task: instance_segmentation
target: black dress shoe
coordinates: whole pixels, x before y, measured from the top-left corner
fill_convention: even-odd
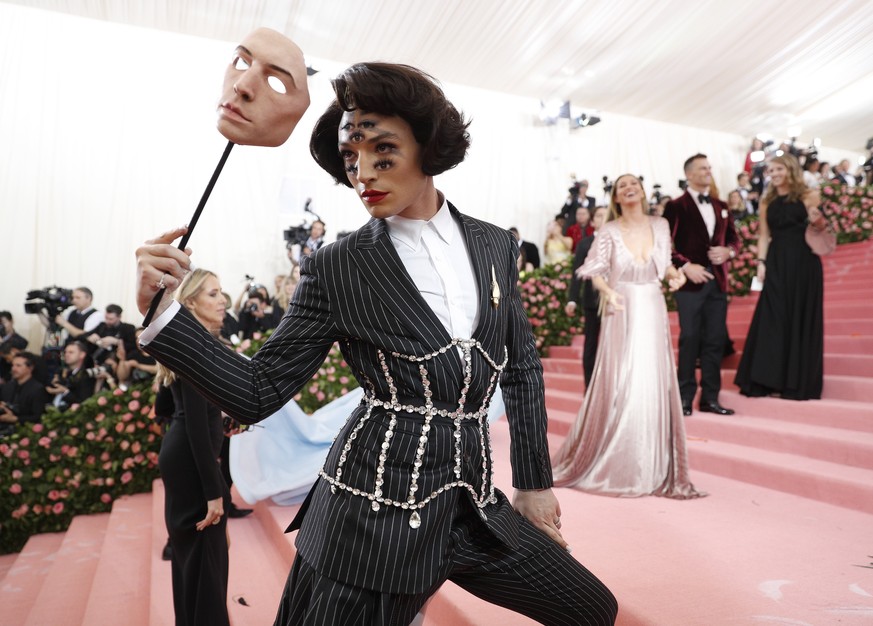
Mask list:
[[[713,413],[721,415],[733,415],[736,411],[722,406],[716,402],[711,402],[709,403],[701,403],[698,409],[702,412],[706,412]]]
[[[232,504],[229,509],[228,514],[228,518],[241,518],[245,517],[249,515],[253,512],[253,509],[247,508],[238,508],[236,505]]]
[[[682,405],[683,416],[691,416],[693,412],[691,403],[685,404],[684,402]]]

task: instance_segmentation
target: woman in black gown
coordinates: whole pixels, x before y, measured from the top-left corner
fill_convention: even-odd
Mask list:
[[[224,513],[230,506],[229,490],[221,474],[218,460],[223,437],[221,411],[206,401],[193,387],[177,378],[168,370],[159,365],[158,381],[170,388],[175,406],[172,422],[163,440],[159,457],[159,466],[165,489],[165,519],[172,548],[172,581],[176,626],[198,626],[202,624],[220,626],[229,624],[226,602],[228,574],[228,546],[226,532],[227,517]],[[177,299],[192,312],[195,318],[217,336],[223,323],[226,304],[217,276],[208,271],[197,269],[188,276],[181,286]]]
[[[751,396],[778,395],[784,398],[800,400],[821,398],[823,375],[823,271],[820,259],[810,248],[804,237],[809,223],[824,227],[824,219],[817,207],[819,191],[805,189],[799,164],[792,155],[774,157],[769,167],[771,182],[761,202],[758,247],[758,277],[764,284],[750,327],[735,381],[744,395]]]

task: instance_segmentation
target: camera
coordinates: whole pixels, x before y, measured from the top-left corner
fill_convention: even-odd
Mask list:
[[[105,366],[96,366],[98,367],[89,368],[85,369],[86,375],[91,378],[96,378],[103,374],[106,374],[108,370]]]
[[[258,303],[254,302],[247,306],[245,310],[249,312],[250,313],[256,313],[258,310]]]
[[[24,306],[25,313],[32,314],[38,314],[43,313],[51,320],[72,305],[72,290],[54,286],[42,289],[34,290],[28,292]]]
[[[309,237],[309,228],[306,227],[305,223],[302,223],[297,226],[292,226],[283,231],[284,240],[286,241],[286,247],[290,248],[296,244],[297,245],[304,246]]]
[[[602,178],[604,190],[604,194],[609,194],[613,188],[614,182],[609,180],[608,176],[604,175]]]

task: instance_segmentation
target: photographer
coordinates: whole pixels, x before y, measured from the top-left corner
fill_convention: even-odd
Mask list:
[[[80,341],[76,340],[66,346],[63,353],[65,365],[60,374],[54,376],[51,383],[46,386],[46,391],[54,396],[52,403],[58,408],[63,410],[74,404],[78,404],[94,394],[96,387],[96,378],[107,371],[102,367],[86,369],[86,360],[88,356],[86,346]]]
[[[305,256],[313,253],[319,249],[324,243],[324,236],[326,231],[324,223],[320,220],[316,220],[311,224],[309,235],[302,249],[301,254]]]
[[[107,358],[115,354],[118,347],[122,346],[127,354],[132,354],[136,351],[135,338],[135,326],[121,321],[122,309],[119,305],[111,304],[106,307],[105,319],[95,328],[93,332],[86,335],[84,339],[97,348],[93,348],[92,357],[96,365],[103,365]]]
[[[18,350],[26,350],[28,342],[24,337],[16,333],[14,329],[12,314],[8,311],[0,311],[0,350],[9,347],[15,348]],[[11,364],[0,358],[0,378],[3,382],[11,380]]]
[[[12,379],[0,388],[0,435],[8,434],[13,429],[12,425],[25,422],[38,423],[41,418],[48,399],[42,385],[34,379],[33,374],[38,358],[33,354],[26,352],[22,352],[13,357],[11,370]]]
[[[72,299],[73,307],[65,313],[57,315],[53,320],[57,325],[67,331],[69,336],[68,343],[84,334],[94,331],[100,323],[104,321],[103,314],[92,307],[93,294],[88,287],[78,287],[72,291]]]
[[[135,383],[152,379],[157,372],[157,363],[152,357],[139,350],[138,345],[130,353],[126,349],[123,341],[116,350],[114,358],[116,362],[115,369],[118,385],[124,389],[131,382]],[[142,327],[135,330],[135,339],[138,339],[144,329]]]
[[[247,299],[239,315],[239,331],[244,339],[251,339],[256,332],[262,333],[277,327],[285,311],[277,306],[268,306],[268,301],[264,293],[255,285],[249,290]]]

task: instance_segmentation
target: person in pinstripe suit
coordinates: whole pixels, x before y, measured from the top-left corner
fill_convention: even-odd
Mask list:
[[[142,340],[148,351],[242,423],[253,423],[274,413],[310,379],[336,341],[366,394],[337,436],[318,479],[288,531],[298,529],[296,556],[276,618],[276,624],[408,624],[441,583],[450,580],[478,596],[547,624],[614,624],[617,601],[603,583],[572,557],[561,534],[560,507],[552,492],[542,370],[516,285],[518,248],[509,232],[461,213],[435,188],[433,177],[463,161],[469,144],[468,124],[431,77],[407,65],[364,63],[352,66],[332,82],[337,97],[316,124],[309,147],[315,159],[339,183],[354,189],[373,219],[357,231],[301,260],[301,280],[280,326],[250,362],[223,347],[166,298]],[[189,258],[170,244],[185,231],[177,228],[138,248],[138,302],[143,313],[161,281],[171,293],[190,266]],[[487,409],[497,381],[502,389],[512,436],[513,502],[494,486]]]

